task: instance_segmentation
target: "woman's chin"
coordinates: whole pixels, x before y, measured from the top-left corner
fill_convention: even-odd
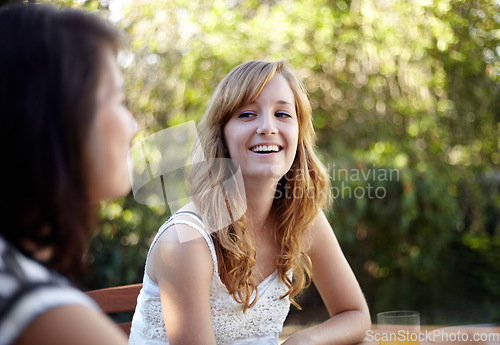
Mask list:
[[[281,178],[286,172],[283,172],[277,169],[269,168],[265,168],[263,169],[259,169],[245,174],[244,172],[242,177],[254,180],[259,180],[272,182],[276,182],[280,180]]]
[[[131,189],[131,185],[129,179],[120,184],[111,184],[105,187],[99,188],[98,191],[91,192],[90,195],[91,202],[96,203],[107,200],[111,199],[120,198],[126,196],[130,193]]]

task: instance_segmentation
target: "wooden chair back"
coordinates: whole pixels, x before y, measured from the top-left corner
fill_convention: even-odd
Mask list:
[[[134,311],[137,303],[137,298],[142,287],[142,283],[135,284],[99,289],[85,292],[98,303],[104,313],[109,314],[121,312]],[[128,337],[130,333],[131,321],[119,323],[118,326]]]

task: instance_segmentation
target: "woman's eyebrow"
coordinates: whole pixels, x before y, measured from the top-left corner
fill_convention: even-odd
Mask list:
[[[290,102],[285,100],[278,100],[277,103],[281,104],[285,104],[292,105],[292,106],[294,105]]]
[[[294,106],[294,104],[288,101],[284,100],[277,100],[276,103],[279,104],[286,104],[292,106]],[[255,100],[251,102],[246,105],[253,105],[258,103],[259,102],[255,101]]]

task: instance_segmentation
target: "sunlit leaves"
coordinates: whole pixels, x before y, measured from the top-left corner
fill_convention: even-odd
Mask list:
[[[322,161],[327,164],[350,168],[372,166],[394,168],[401,170],[401,180],[381,183],[389,194],[383,200],[355,199],[337,200],[332,218],[337,233],[361,276],[388,280],[377,288],[371,279],[365,281],[372,296],[377,295],[377,306],[386,307],[426,296],[408,294],[413,285],[431,281],[434,273],[447,267],[442,261],[446,247],[455,243],[458,251],[483,255],[488,263],[493,256],[488,250],[498,248],[486,243],[484,233],[500,235],[500,222],[492,220],[500,205],[497,174],[500,161],[500,88],[500,19],[498,1],[484,0],[300,0],[220,0],[202,1],[180,0],[129,0],[118,9],[119,0],[99,1],[58,0],[57,5],[82,7],[108,17],[128,33],[129,43],[118,56],[125,73],[128,101],[141,126],[141,138],[166,127],[201,117],[217,84],[228,71],[242,62],[253,59],[288,59],[303,79],[310,95]],[[95,262],[121,262],[115,252],[130,253],[117,246],[132,248],[136,278],[142,275],[144,257],[148,242],[168,211],[165,207],[150,208],[137,205],[129,198],[105,205],[101,212],[104,239],[112,241],[119,237],[119,244],[110,249],[98,238],[93,245]],[[352,187],[361,187],[363,183],[355,180]],[[494,281],[486,272],[483,280]],[[98,273],[111,279],[108,271]]]

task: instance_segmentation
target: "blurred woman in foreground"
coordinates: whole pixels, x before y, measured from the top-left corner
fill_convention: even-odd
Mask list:
[[[127,340],[87,295],[72,286],[65,277],[78,271],[86,248],[92,222],[95,217],[92,206],[101,200],[126,195],[130,188],[126,157],[131,141],[137,130],[137,125],[124,104],[123,80],[116,61],[119,38],[117,33],[97,17],[74,10],[60,10],[40,5],[18,5],[0,10],[0,144],[2,196],[0,204],[0,344],[126,344]]]

